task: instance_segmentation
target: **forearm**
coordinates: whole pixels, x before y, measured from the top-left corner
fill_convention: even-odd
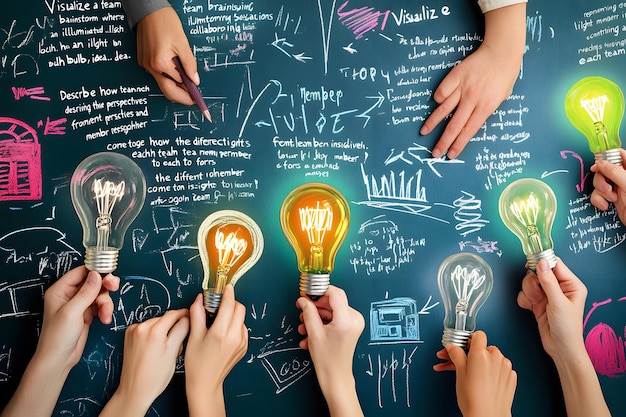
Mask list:
[[[133,395],[126,395],[122,393],[118,389],[109,400],[99,415],[99,417],[116,417],[120,416],[131,417],[141,417],[145,416],[149,409],[151,404],[141,400],[139,396]]]
[[[524,52],[526,41],[526,3],[519,3],[509,6],[495,9],[485,13],[485,31],[483,44],[497,52],[496,57],[501,58],[502,62],[519,67]]]
[[[599,417],[610,417],[611,415],[607,405],[605,401],[597,375],[589,358],[583,346],[580,352],[573,358],[566,360],[555,360],[563,392],[568,417],[586,417],[590,416]]]
[[[18,388],[0,415],[0,417],[15,417],[52,415],[53,411],[70,369],[59,368],[55,361],[39,360],[35,355],[25,370]]]
[[[189,412],[189,417],[226,417],[225,404],[222,387],[221,386],[209,389],[205,386],[198,386],[198,384],[188,384],[186,389]]]
[[[326,385],[322,387],[322,390],[328,406],[330,415],[332,417],[363,417],[363,413],[361,407],[357,394],[354,378],[351,375],[350,378],[343,378],[345,380],[335,379],[333,385]]]

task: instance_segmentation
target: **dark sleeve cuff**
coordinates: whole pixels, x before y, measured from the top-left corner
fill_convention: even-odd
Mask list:
[[[133,30],[139,21],[149,14],[165,7],[170,7],[168,0],[122,0],[122,4],[128,20],[129,25]]]

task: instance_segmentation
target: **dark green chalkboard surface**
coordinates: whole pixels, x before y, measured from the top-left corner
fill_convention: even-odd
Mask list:
[[[549,357],[543,352],[533,316],[515,305],[526,262],[519,243],[498,217],[497,200],[505,186],[519,177],[540,178],[553,188],[559,202],[553,233],[556,253],[583,279],[589,289],[584,327],[587,346],[614,416],[626,415],[624,345],[626,232],[613,209],[600,213],[590,205],[592,156],[582,135],[570,125],[563,112],[563,99],[570,86],[582,77],[600,74],[626,89],[626,5],[616,1],[528,2],[527,48],[514,92],[495,112],[456,161],[432,159],[430,153],[442,128],[423,138],[417,131],[434,106],[431,94],[452,66],[478,47],[483,32],[481,10],[470,0],[336,2],[332,0],[223,2],[191,0],[174,0],[198,62],[202,92],[214,119],[210,124],[197,108],[174,104],[165,99],[150,75],[136,65],[135,43],[119,2],[94,0],[34,0],[4,4],[0,27],[0,406],[7,402],[34,349],[42,319],[42,294],[64,272],[83,262],[82,230],[70,201],[69,181],[76,164],[92,153],[109,150],[129,156],[143,169],[148,185],[146,204],[127,234],[116,274],[122,278],[111,326],[93,325],[84,355],[69,377],[54,415],[94,416],[116,388],[121,369],[124,328],[172,308],[188,307],[200,289],[202,270],[196,242],[197,227],[208,214],[220,209],[242,210],[259,224],[266,242],[260,261],[236,284],[236,297],[246,306],[250,340],[248,352],[225,382],[229,416],[319,416],[327,413],[307,351],[298,349],[298,270],[293,252],[282,233],[278,214],[284,197],[296,186],[309,182],[326,182],[341,191],[350,203],[352,219],[348,235],[338,254],[332,283],[345,289],[352,305],[366,317],[366,327],[357,347],[353,370],[366,416],[457,416],[453,374],[436,374],[432,369],[441,338],[444,313],[435,277],[440,262],[460,251],[480,254],[494,269],[494,289],[478,317],[478,326],[512,361],[520,377],[513,410],[516,416],[565,416],[558,379]],[[392,304],[416,315],[411,328],[382,340],[369,317]],[[150,410],[149,416],[186,415],[182,360],[171,384]]]

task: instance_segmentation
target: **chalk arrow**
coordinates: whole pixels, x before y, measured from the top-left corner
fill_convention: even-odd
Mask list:
[[[351,54],[354,54],[358,52],[357,50],[352,47],[353,43],[351,43],[348,45],[343,47],[344,50]]]

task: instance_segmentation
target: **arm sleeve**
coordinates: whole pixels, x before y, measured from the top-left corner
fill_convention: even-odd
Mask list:
[[[122,0],[122,4],[128,19],[129,26],[133,29],[139,21],[149,14],[162,8],[171,6],[167,0]]]
[[[504,7],[520,3],[526,3],[528,0],[478,0],[478,4],[480,7],[483,14],[495,9]]]

